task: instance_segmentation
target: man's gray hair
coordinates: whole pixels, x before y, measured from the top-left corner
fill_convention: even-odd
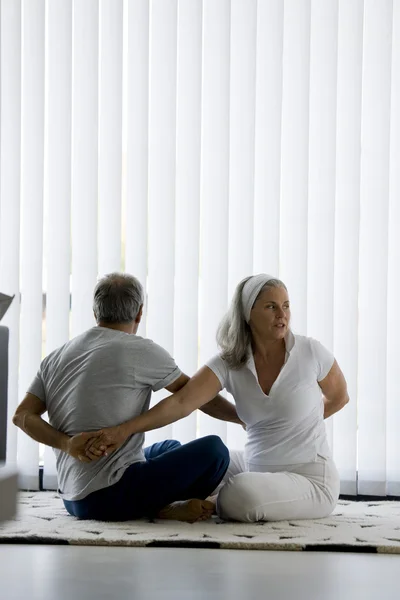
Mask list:
[[[230,369],[237,369],[243,366],[247,362],[250,344],[252,340],[251,330],[245,318],[242,297],[243,288],[251,276],[245,278],[237,285],[228,311],[220,323],[217,333],[217,342],[221,352],[221,356],[226,362]],[[275,278],[269,280],[261,289],[254,302],[253,306],[264,290],[270,287],[282,287],[287,289],[285,285],[281,280]]]
[[[97,322],[102,322],[116,324],[125,324],[133,322],[138,315],[140,308],[143,304],[144,298],[143,288],[138,279],[131,275],[127,274],[115,272],[104,276],[98,281],[94,291],[93,308],[95,316]]]

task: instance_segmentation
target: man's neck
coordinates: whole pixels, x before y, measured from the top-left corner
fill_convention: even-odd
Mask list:
[[[110,329],[123,332],[129,334],[135,334],[137,330],[136,324],[135,322],[131,323],[109,323],[101,321],[98,324],[99,327],[107,328]]]

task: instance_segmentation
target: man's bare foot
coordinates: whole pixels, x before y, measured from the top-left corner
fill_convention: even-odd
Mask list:
[[[170,504],[165,507],[158,513],[157,518],[161,519],[176,520],[192,523],[209,519],[215,511],[215,504],[207,500],[193,499],[183,501],[178,501]]]

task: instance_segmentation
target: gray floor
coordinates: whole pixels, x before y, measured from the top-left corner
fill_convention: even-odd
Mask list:
[[[390,555],[356,554],[189,549],[128,548],[116,547],[0,545],[0,597],[9,600],[101,600],[105,599],[126,600],[158,599],[169,600],[216,599],[243,600],[270,599],[277,600],[367,600],[400,597],[399,569],[400,556]]]

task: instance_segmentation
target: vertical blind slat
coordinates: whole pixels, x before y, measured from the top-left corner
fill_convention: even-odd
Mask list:
[[[356,494],[357,462],[357,412],[358,299],[359,227],[360,205],[360,154],[363,20],[363,0],[351,3],[340,0],[338,26],[338,66],[337,99],[336,168],[334,290],[334,354],[347,380],[350,402],[345,409],[334,416],[333,439],[333,453],[342,481],[341,491],[345,494]]]
[[[99,35],[99,5],[97,0],[74,1],[73,20],[73,107],[72,140],[73,155],[72,160],[72,199],[71,210],[72,276],[71,281],[72,303],[72,312],[71,335],[76,336],[94,324],[92,309],[92,296],[97,274],[98,178],[98,57]]]
[[[9,327],[8,410],[7,447],[7,462],[15,465],[17,457],[17,430],[12,424],[11,419],[18,404],[19,338],[20,296],[20,279],[19,275],[20,259],[20,179],[21,157],[21,0],[1,0],[1,33],[0,37],[1,75],[1,102],[0,195],[0,292],[15,296],[12,304],[2,321],[2,325]]]
[[[44,84],[45,30],[45,0],[24,0],[22,6],[22,152],[21,179],[21,251],[20,264],[21,286],[19,398],[22,399],[35,375],[42,357],[42,273],[43,251],[43,204],[44,182]],[[18,442],[18,462],[21,488],[38,489],[38,466],[39,448],[38,443],[19,431]]]
[[[328,0],[323,3],[313,0],[311,6],[310,75],[309,172],[308,199],[308,225],[307,304],[307,333],[318,340],[333,352],[333,295],[335,216],[335,170],[337,70],[338,10],[338,0]],[[329,419],[326,423],[328,441],[332,447],[333,420]]]
[[[150,10],[151,43],[150,58],[149,137],[148,255],[148,296],[147,335],[173,355],[175,254],[175,194],[176,172],[176,98],[177,62],[177,0],[153,0]],[[149,433],[145,438],[153,442],[171,436],[172,425],[163,429]],[[166,391],[162,390],[154,395],[154,402],[164,396]]]
[[[128,11],[127,91],[127,151],[126,174],[127,187],[126,208],[125,239],[125,267],[127,272],[136,275],[146,290],[147,284],[147,253],[148,203],[148,115],[149,85],[149,4],[148,0],[129,0],[127,7]],[[145,312],[139,330],[140,335],[146,335]]]
[[[45,163],[45,175],[47,179],[47,219],[45,218],[45,230],[47,236],[46,268],[46,355],[69,340],[70,274],[70,249],[71,157],[72,76],[72,0],[54,0],[47,4],[47,156]],[[56,461],[53,449],[45,445],[44,455],[43,488],[48,489],[57,489]]]
[[[257,20],[257,2],[253,0],[233,0],[231,4],[230,74],[230,141],[229,174],[229,226],[228,249],[228,298],[232,296],[236,286],[243,278],[253,273],[254,190],[254,179],[256,76]],[[227,423],[228,442],[233,448],[242,442],[242,430],[236,425]]]
[[[201,108],[202,24],[202,3],[197,0],[188,0],[178,5],[178,68],[177,91],[177,161],[176,170],[175,265],[174,338],[174,356],[181,369],[190,376],[194,374],[198,366],[198,285],[199,249],[200,180]],[[188,418],[173,425],[174,437],[183,442],[188,442],[196,437],[197,412],[193,412]]]
[[[387,326],[386,317],[387,301],[388,251],[389,162],[390,138],[390,98],[392,15],[392,0],[364,0],[364,42],[362,115],[361,138],[362,142],[361,165],[360,259],[359,264],[360,283],[359,294],[359,345],[358,349],[359,365],[358,377],[359,385],[358,408],[358,468],[359,494],[386,494],[386,418]]]
[[[287,0],[284,5],[283,75],[282,113],[281,168],[280,261],[280,275],[288,287],[292,303],[293,328],[305,335],[307,328],[307,247],[308,223],[307,212],[309,163],[308,158],[309,136],[309,91],[310,69],[310,0]]]
[[[281,147],[282,83],[283,21],[284,3],[279,0],[268,2],[259,2],[257,9],[257,43],[256,66],[256,107],[254,217],[254,249],[253,268],[255,274],[262,272],[279,275],[279,253],[281,165],[280,151]]]
[[[389,222],[388,299],[387,321],[388,325],[387,334],[387,415],[386,429],[387,433],[387,494],[400,496],[400,439],[399,435],[400,413],[400,405],[398,395],[399,386],[398,381],[398,341],[400,337],[400,313],[398,309],[398,300],[400,296],[400,280],[398,275],[400,262],[400,171],[399,167],[400,163],[400,0],[394,0],[393,5],[392,59],[391,106],[391,128]]]
[[[200,364],[202,365],[217,352],[215,338],[217,327],[227,307],[228,282],[228,230],[229,204],[229,109],[230,35],[230,0],[203,0],[203,66],[201,182],[200,251],[200,270],[199,279],[200,291],[199,324]],[[203,414],[199,414],[199,429],[200,435],[215,433],[226,439],[226,424],[215,420]]]
[[[99,185],[98,222],[98,271],[100,275],[121,270],[121,233],[122,179],[122,44],[123,0],[100,0],[100,79],[99,94],[99,167],[98,171]]]
[[[46,353],[50,352],[69,340],[70,275],[71,197],[71,126],[72,104],[72,0],[56,0],[47,4],[47,41],[48,80],[47,87],[48,92],[47,107],[48,112],[47,133],[47,171],[48,193],[47,241],[46,270],[47,274],[46,299]]]

